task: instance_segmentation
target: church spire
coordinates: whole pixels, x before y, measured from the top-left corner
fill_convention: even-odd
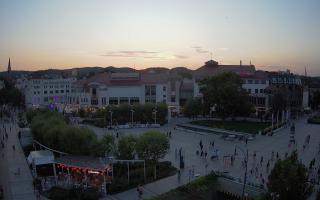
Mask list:
[[[8,67],[8,73],[12,72],[11,71],[11,63],[10,58],[9,56]]]

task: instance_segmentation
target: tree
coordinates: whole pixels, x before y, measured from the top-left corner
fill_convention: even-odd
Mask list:
[[[125,137],[121,137],[118,142],[118,154],[119,159],[129,160],[134,159],[134,155],[136,147],[137,141],[138,141],[136,137],[132,136],[123,136]]]
[[[156,179],[156,166],[158,161],[165,156],[169,148],[169,142],[167,137],[159,132],[155,131],[151,131],[145,133],[139,138],[136,149],[139,156],[139,158],[145,159],[149,162],[154,165],[154,179]]]
[[[102,148],[103,154],[112,155],[114,152],[115,154],[115,148],[116,150],[115,144],[115,140],[114,136],[110,135],[107,135],[103,136],[103,137],[100,142]]]
[[[269,176],[268,189],[268,195],[271,196],[271,194],[276,194],[280,195],[280,200],[293,200],[291,199],[300,200],[305,200],[312,194],[313,188],[308,182],[308,170],[305,165],[298,161],[298,156],[296,150],[286,159],[277,161],[274,167]]]
[[[281,114],[283,110],[286,110],[288,105],[288,101],[287,96],[288,98],[288,93],[286,89],[284,88],[276,88],[273,92],[272,91],[273,95],[271,99],[271,104],[273,112],[275,113],[279,112]]]
[[[15,106],[20,106],[23,102],[23,96],[21,92],[16,88],[12,82],[5,79],[3,79],[5,87],[0,90],[0,105],[5,104],[11,104]]]
[[[191,98],[187,100],[183,108],[183,113],[186,117],[190,117],[194,118],[198,116],[200,113],[201,115],[202,109],[202,103],[200,99],[195,99]]]
[[[248,94],[242,87],[242,82],[241,78],[237,74],[229,72],[225,72],[216,76],[210,77],[203,79],[200,83],[200,91],[203,95],[203,98],[206,110],[210,110],[214,106],[216,113],[220,118],[224,119],[228,117],[242,116],[246,116],[252,112],[253,108],[252,104],[250,103]]]

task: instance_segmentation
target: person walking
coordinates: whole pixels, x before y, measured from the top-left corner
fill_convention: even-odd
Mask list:
[[[143,195],[143,189],[141,185],[139,184],[137,187],[138,198],[139,197],[141,199]]]

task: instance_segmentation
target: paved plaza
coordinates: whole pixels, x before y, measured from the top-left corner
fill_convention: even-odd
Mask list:
[[[179,160],[176,156],[176,149],[182,148],[182,151],[185,158],[185,169],[182,170],[180,182],[178,180],[177,175],[160,180],[156,182],[145,185],[144,197],[152,197],[166,192],[183,184],[187,183],[192,180],[197,176],[202,176],[208,173],[212,170],[217,171],[225,171],[229,175],[238,179],[239,182],[243,181],[245,169],[243,165],[244,155],[240,150],[241,147],[244,150],[248,149],[249,157],[247,182],[259,185],[263,184],[263,178],[265,187],[267,178],[275,162],[271,160],[271,155],[274,151],[274,158],[278,152],[280,158],[284,158],[286,153],[290,154],[294,150],[294,146],[289,146],[290,134],[289,127],[280,129],[272,136],[267,136],[257,135],[253,141],[249,141],[247,145],[242,141],[237,140],[231,141],[226,141],[222,139],[220,135],[195,132],[183,130],[174,130],[174,123],[157,129],[133,129],[121,130],[119,135],[139,135],[150,130],[157,130],[165,134],[169,131],[173,132],[170,141],[170,151],[164,160],[170,160],[174,166],[179,167]],[[309,166],[309,162],[314,158],[316,159],[316,166],[319,166],[320,155],[318,155],[320,139],[320,125],[307,124],[305,116],[294,121],[296,129],[295,137],[297,142],[297,148],[299,157],[306,166]],[[136,190],[133,189],[128,191],[114,195],[110,198],[123,200],[128,199],[139,199]],[[196,150],[200,150],[199,143],[201,139],[204,148],[208,153],[207,159],[196,154]],[[219,149],[219,160],[211,160],[209,156],[213,154],[213,149],[209,144],[214,141],[214,149]],[[224,156],[234,155],[236,146],[240,147],[237,151],[233,167],[230,162],[223,159]],[[308,134],[312,137],[309,144],[303,151],[303,145]],[[270,165],[269,173],[266,166],[269,159]],[[194,177],[189,173],[194,170]],[[260,165],[261,157],[263,157],[262,165]],[[252,158],[255,152],[256,158]],[[103,131],[99,131],[100,135]]]

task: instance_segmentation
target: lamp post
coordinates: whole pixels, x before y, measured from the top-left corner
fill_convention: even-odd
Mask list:
[[[155,115],[154,120],[154,124],[156,124],[156,120],[157,114],[156,116],[157,110],[156,106],[153,111],[154,115]]]
[[[235,147],[237,148],[243,153],[245,161],[245,167],[244,182],[242,192],[242,198],[244,197],[245,189],[247,178],[247,174],[248,158],[248,150],[246,147],[246,152],[241,148],[237,146]]]

